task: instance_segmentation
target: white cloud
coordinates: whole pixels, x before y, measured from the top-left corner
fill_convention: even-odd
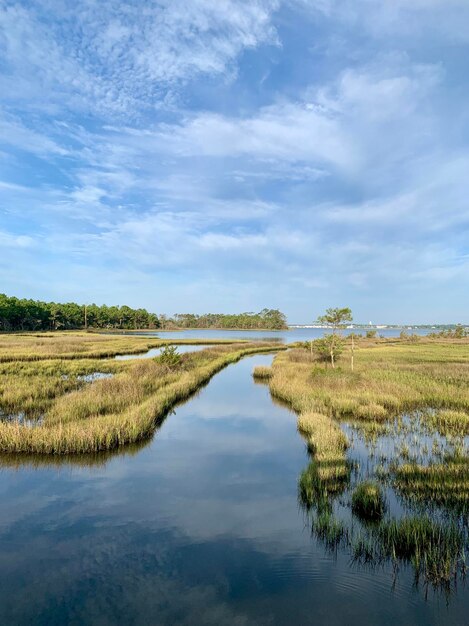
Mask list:
[[[0,10],[0,48],[7,70],[2,80],[9,99],[24,100],[27,107],[33,106],[31,99],[35,96],[36,106],[65,106],[72,109],[81,108],[94,113],[135,115],[139,110],[160,105],[179,82],[193,79],[200,74],[220,74],[226,72],[241,51],[267,43],[276,44],[276,35],[271,19],[278,4],[276,0],[166,0],[162,2],[140,2],[132,5],[110,0],[104,3],[59,1],[47,2],[29,8],[7,2]]]
[[[340,128],[338,121],[332,115],[322,114],[302,103],[286,103],[263,108],[254,118],[231,118],[211,113],[198,114],[181,125],[164,128],[159,133],[160,139],[176,154],[182,156],[199,156],[230,157],[248,156],[262,160],[275,160],[289,162],[303,161],[325,163],[348,167],[356,155],[345,130]]]
[[[156,152],[168,152],[177,158],[200,157],[219,159],[249,159],[257,164],[258,169],[251,167],[252,177],[270,168],[271,173],[294,180],[303,171],[303,180],[320,178],[336,170],[350,176],[361,176],[366,168],[381,166],[382,173],[424,146],[431,146],[436,120],[436,112],[429,103],[429,98],[442,81],[441,67],[434,65],[411,64],[407,58],[386,57],[368,66],[343,71],[336,79],[323,86],[311,86],[297,101],[285,101],[263,107],[254,115],[247,117],[229,116],[208,112],[201,112],[188,116],[180,124],[168,124],[142,131],[127,129],[129,143],[140,142],[140,149],[146,145]]]

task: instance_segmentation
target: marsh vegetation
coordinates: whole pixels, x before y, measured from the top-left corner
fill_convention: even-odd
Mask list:
[[[0,334],[0,363],[57,359],[77,360],[82,359],[99,359],[115,357],[121,355],[137,355],[147,352],[153,348],[161,348],[168,345],[227,345],[237,343],[243,343],[243,340],[210,339],[204,340],[167,339],[153,338],[135,335],[100,334],[81,332],[52,332],[48,333],[28,333]]]
[[[70,454],[98,452],[137,442],[149,436],[171,408],[207,382],[219,370],[246,355],[279,349],[278,345],[241,343],[222,345],[192,353],[179,354],[176,346],[167,345],[156,359],[118,361],[107,357],[123,351],[137,352],[148,348],[148,341],[137,337],[98,337],[81,334],[55,336],[5,336],[1,338],[4,348],[0,370],[0,451],[5,453]]]
[[[354,563],[369,567],[389,561],[397,568],[399,564],[412,567],[417,580],[448,590],[457,577],[466,575],[465,552],[469,544],[466,520],[469,512],[469,342],[463,338],[447,338],[380,340],[372,336],[356,340],[353,372],[348,356],[350,345],[345,347],[342,360],[328,365],[320,353],[302,345],[276,356],[268,376],[263,374],[273,396],[287,402],[298,414],[298,430],[305,439],[311,462],[298,479],[299,499],[309,518],[313,534],[329,549],[348,551]]]

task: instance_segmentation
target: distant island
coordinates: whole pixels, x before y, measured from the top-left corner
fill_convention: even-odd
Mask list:
[[[282,312],[276,309],[269,309],[265,308],[258,313],[248,312],[237,314],[217,314],[211,313],[199,315],[187,313],[185,314],[178,314],[171,318],[159,317],[163,328],[200,329],[214,328],[225,329],[270,330],[281,330],[288,329],[286,317]]]

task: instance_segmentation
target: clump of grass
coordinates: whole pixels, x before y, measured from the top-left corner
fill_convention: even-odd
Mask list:
[[[318,461],[314,459],[301,474],[298,483],[298,494],[299,502],[303,508],[307,511],[314,508],[319,512],[330,511],[332,507],[332,499],[343,493],[349,484],[351,472],[350,464],[341,456],[331,457]]]
[[[469,434],[469,412],[458,410],[443,409],[438,411],[432,411],[427,414],[425,420],[425,424],[427,428],[434,430],[445,436],[447,435],[458,436],[464,436]]]
[[[323,511],[314,518],[312,522],[312,531],[325,545],[328,550],[334,551],[347,540],[348,531],[344,523],[336,518],[330,511]]]
[[[271,367],[263,366],[257,366],[254,368],[253,375],[254,379],[263,381],[267,381],[271,379],[273,372]]]
[[[352,497],[352,510],[360,519],[368,521],[375,521],[380,520],[383,516],[386,508],[385,501],[381,488],[377,483],[370,481],[364,481],[357,486],[354,491]]]
[[[416,582],[422,578],[425,584],[430,584],[435,588],[448,589],[451,582],[459,576],[464,577],[466,572],[465,557],[465,535],[455,524],[438,522],[426,517],[412,516],[400,519],[382,520],[376,524],[360,529],[358,534],[346,533],[347,542],[346,546],[351,550],[353,562],[374,567],[387,561],[395,565],[408,564],[413,568]]]
[[[423,575],[425,580],[435,585],[447,584],[461,569],[465,569],[464,552],[464,537],[462,533],[454,524],[437,522],[425,517],[410,517],[397,520],[390,520],[381,523],[376,530],[375,536],[382,556],[411,563],[417,577]]]

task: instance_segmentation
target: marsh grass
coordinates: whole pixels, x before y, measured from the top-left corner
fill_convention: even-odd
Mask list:
[[[469,343],[468,339],[439,341],[422,338],[416,343],[405,340],[379,341],[361,341],[355,351],[355,368],[352,372],[342,358],[340,367],[333,369],[311,360],[309,350],[299,348],[276,355],[269,384],[272,396],[287,402],[298,414],[298,426],[317,462],[340,473],[341,462],[346,473],[346,447],[339,422],[352,423],[360,429],[369,445],[388,432],[390,424],[396,422],[396,432],[402,435],[407,428],[409,440],[403,441],[396,453],[396,466],[398,461],[404,464],[395,474],[395,485],[399,492],[409,498],[413,497],[444,504],[450,502],[467,503],[469,488],[468,462],[457,461],[433,466],[429,469],[416,463],[410,450],[418,450],[421,433],[435,433],[448,438],[448,449],[457,450],[457,439],[469,434]],[[407,423],[400,416],[419,412],[418,418]]]
[[[385,421],[401,413],[428,407],[455,412],[447,415],[447,420],[469,423],[469,342],[456,342],[452,345],[422,340],[416,345],[405,342],[373,345],[357,349],[355,355],[355,367],[353,372],[342,363],[342,367],[334,369],[310,362],[310,356],[307,350],[303,351],[304,361],[298,358],[298,350],[278,355],[273,365],[273,375],[270,385],[273,394],[288,399],[298,413],[309,411],[325,414],[336,419],[368,420],[374,422]]]
[[[443,463],[436,463],[426,466],[413,463],[403,464],[396,467],[393,473],[393,485],[397,492],[407,501],[411,503],[440,506],[463,515],[469,514],[469,459],[465,456],[461,457],[454,456],[445,458]]]
[[[60,359],[64,360],[108,358],[126,354],[142,354],[153,348],[176,344],[193,345],[224,345],[249,343],[244,340],[220,340],[216,339],[202,340],[170,340],[131,335],[101,334],[63,331],[63,332],[36,334],[38,333],[8,334],[0,333],[0,363],[43,360],[48,359]]]
[[[317,536],[319,540],[323,542],[327,549],[334,552],[340,547],[338,546],[346,545],[348,540],[348,530],[343,521],[337,519],[330,511],[322,511],[312,520],[312,532]]]
[[[437,522],[425,517],[414,516],[391,520],[384,520],[353,537],[350,542],[352,557],[355,562],[367,565],[377,565],[389,560],[395,565],[406,563],[412,566],[417,584],[422,577],[424,582],[438,588],[448,588],[449,584],[459,576],[464,577],[466,572],[465,555],[465,540],[463,532],[454,524]]]
[[[86,385],[86,377],[94,374],[98,371],[104,374],[113,374],[124,369],[110,361],[88,360],[63,361],[59,360],[46,360],[39,362],[13,362],[0,364],[0,412],[7,414],[22,413],[31,418],[46,413],[58,397],[82,388]]]
[[[403,565],[408,565],[413,569],[416,585],[421,581],[426,585],[430,584],[435,589],[450,590],[450,584],[460,578],[465,578],[466,573],[465,550],[466,540],[464,532],[454,523],[441,523],[422,516],[411,516],[398,519],[375,520],[374,524],[357,527],[337,518],[330,510],[321,510],[313,517],[311,529],[314,536],[324,544],[327,550],[335,551],[340,547],[349,552],[353,563],[363,566],[375,568],[389,562],[395,569]]]
[[[380,485],[372,481],[364,481],[356,487],[352,495],[352,510],[361,520],[368,521],[376,521],[381,519],[385,513],[386,507],[385,499]]]
[[[255,380],[269,381],[273,374],[272,368],[271,367],[263,366],[256,366],[253,371],[253,376]]]
[[[460,573],[465,574],[464,535],[456,525],[449,523],[440,523],[432,520],[427,517],[414,517],[397,520],[386,520],[377,527],[374,533],[379,558],[385,558],[407,562],[411,564],[417,578],[423,576],[425,581],[430,582],[436,586],[447,584]]]
[[[351,466],[341,457],[331,458],[324,460],[312,460],[308,466],[301,474],[298,483],[298,497],[300,505],[308,512],[313,509],[319,513],[332,511],[333,499],[343,494],[349,485],[351,472]]]
[[[1,388],[0,407],[10,402],[11,406],[41,407],[44,412],[42,423],[33,429],[19,423],[0,421],[0,452],[19,454],[79,454],[96,453],[141,441],[148,437],[175,404],[186,399],[221,369],[247,355],[283,349],[282,345],[256,344],[232,344],[181,355],[180,366],[175,370],[167,364],[151,359],[132,361],[83,360],[72,362],[65,360],[45,360],[32,363],[20,361],[1,365],[9,372],[11,388],[15,390],[13,395],[8,395],[8,385]],[[109,372],[115,376],[87,383],[77,377],[94,371]]]
[[[148,444],[148,440],[144,440],[111,450],[92,453],[88,453],[60,455],[29,453],[0,453],[0,468],[7,468],[13,470],[21,470],[27,467],[34,469],[51,467],[51,468],[68,470],[75,467],[82,468],[86,468],[105,467],[110,461],[118,456],[134,456]]]

